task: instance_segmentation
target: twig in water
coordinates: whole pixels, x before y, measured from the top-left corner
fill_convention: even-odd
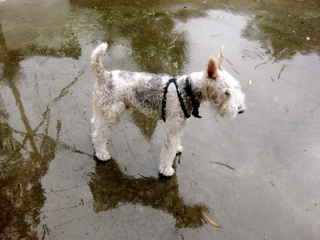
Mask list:
[[[267,64],[267,62],[266,62],[259,64],[255,66],[255,70],[258,66],[262,65]]]
[[[23,194],[22,193],[23,189],[22,188],[21,183],[19,183],[20,191],[20,198],[21,198]]]
[[[52,101],[50,101],[47,106],[47,109],[49,109],[49,107]]]
[[[171,46],[177,39],[177,35],[175,38],[170,44]]]
[[[233,69],[236,73],[240,75],[238,71],[236,71],[233,67]]]
[[[44,226],[43,224],[43,229],[44,231],[42,239],[45,239],[46,231],[45,227]]]
[[[206,220],[212,225],[216,227],[220,227],[220,225],[219,225],[208,217],[208,216],[203,213],[202,213]]]
[[[85,114],[88,107],[86,106],[83,111],[83,114]]]
[[[222,165],[227,167],[233,170],[236,170],[234,168],[226,164],[214,161],[209,163],[214,163]]]
[[[280,76],[285,66],[284,64],[278,76],[278,79],[280,79]]]
[[[216,35],[212,35],[209,37],[214,37],[223,35],[225,34],[214,34]]]
[[[275,82],[273,78],[271,76],[271,80],[274,82]]]
[[[75,89],[69,94],[72,95],[74,93],[76,89]]]
[[[46,232],[49,237],[49,232],[50,232],[46,224],[44,224],[43,227],[45,234]]]
[[[227,59],[225,60],[233,66],[233,64]]]
[[[43,226],[43,231],[44,229],[42,240],[45,239],[45,238],[46,233],[49,237],[49,230],[47,226],[46,225],[45,223]]]
[[[43,61],[39,64],[39,67],[47,60],[51,57],[50,56],[48,57]]]
[[[97,231],[102,225],[102,224],[96,229]]]
[[[100,176],[95,175],[91,174],[87,174],[88,177],[95,178],[100,178]]]
[[[11,144],[12,147],[12,151],[15,151],[13,142],[12,141],[10,137],[9,140]]]
[[[190,46],[186,41],[182,40],[182,42],[184,42],[190,49],[191,47]],[[198,45],[198,44],[197,43],[197,45]]]

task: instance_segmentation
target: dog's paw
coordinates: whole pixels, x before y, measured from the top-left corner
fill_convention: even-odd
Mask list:
[[[110,160],[111,157],[110,156],[108,152],[106,151],[102,152],[96,152],[96,154],[95,154],[98,159],[98,160],[102,161],[106,161]]]
[[[164,175],[165,176],[169,177],[173,175],[174,174],[174,170],[171,166],[169,167],[160,167],[160,173]]]
[[[180,145],[179,145],[177,150],[176,153],[177,154],[181,154],[183,150],[183,147]]]

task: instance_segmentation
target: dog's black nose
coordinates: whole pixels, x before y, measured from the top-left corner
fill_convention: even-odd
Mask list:
[[[245,110],[244,109],[239,111],[238,110],[238,114],[240,114],[244,113]]]

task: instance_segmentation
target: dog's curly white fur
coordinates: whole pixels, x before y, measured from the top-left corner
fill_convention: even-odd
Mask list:
[[[117,70],[111,71],[106,71],[101,62],[101,57],[105,52],[108,45],[102,42],[93,52],[91,58],[91,64],[97,77],[94,89],[93,108],[94,112],[91,121],[92,139],[96,153],[96,157],[100,160],[105,161],[109,160],[110,156],[107,150],[107,143],[112,134],[115,130],[122,114],[127,110],[137,110],[143,113],[147,116],[158,119],[162,118],[164,91],[166,84],[172,77],[165,74],[155,74],[140,72],[133,72]],[[210,58],[204,71],[200,72],[195,72],[188,75],[183,75],[176,78],[176,83],[188,114],[192,112],[194,107],[185,87],[185,79],[188,78],[194,98],[198,103],[205,101],[209,101],[214,111],[218,112],[223,117],[233,118],[239,113],[243,113],[245,108],[244,103],[245,96],[242,92],[239,82],[223,69],[223,45],[217,60],[213,57]],[[166,123],[166,127],[165,138],[160,157],[160,173],[166,176],[172,176],[174,173],[172,166],[174,159],[176,153],[180,153],[183,149],[180,143],[180,138],[187,119],[182,109],[179,99],[176,86],[171,83],[167,88],[165,115]]]

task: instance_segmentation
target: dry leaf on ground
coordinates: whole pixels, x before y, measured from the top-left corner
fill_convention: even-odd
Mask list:
[[[220,227],[220,225],[219,225],[215,222],[212,220],[207,216],[203,213],[202,213],[208,222],[212,225],[216,227]]]

